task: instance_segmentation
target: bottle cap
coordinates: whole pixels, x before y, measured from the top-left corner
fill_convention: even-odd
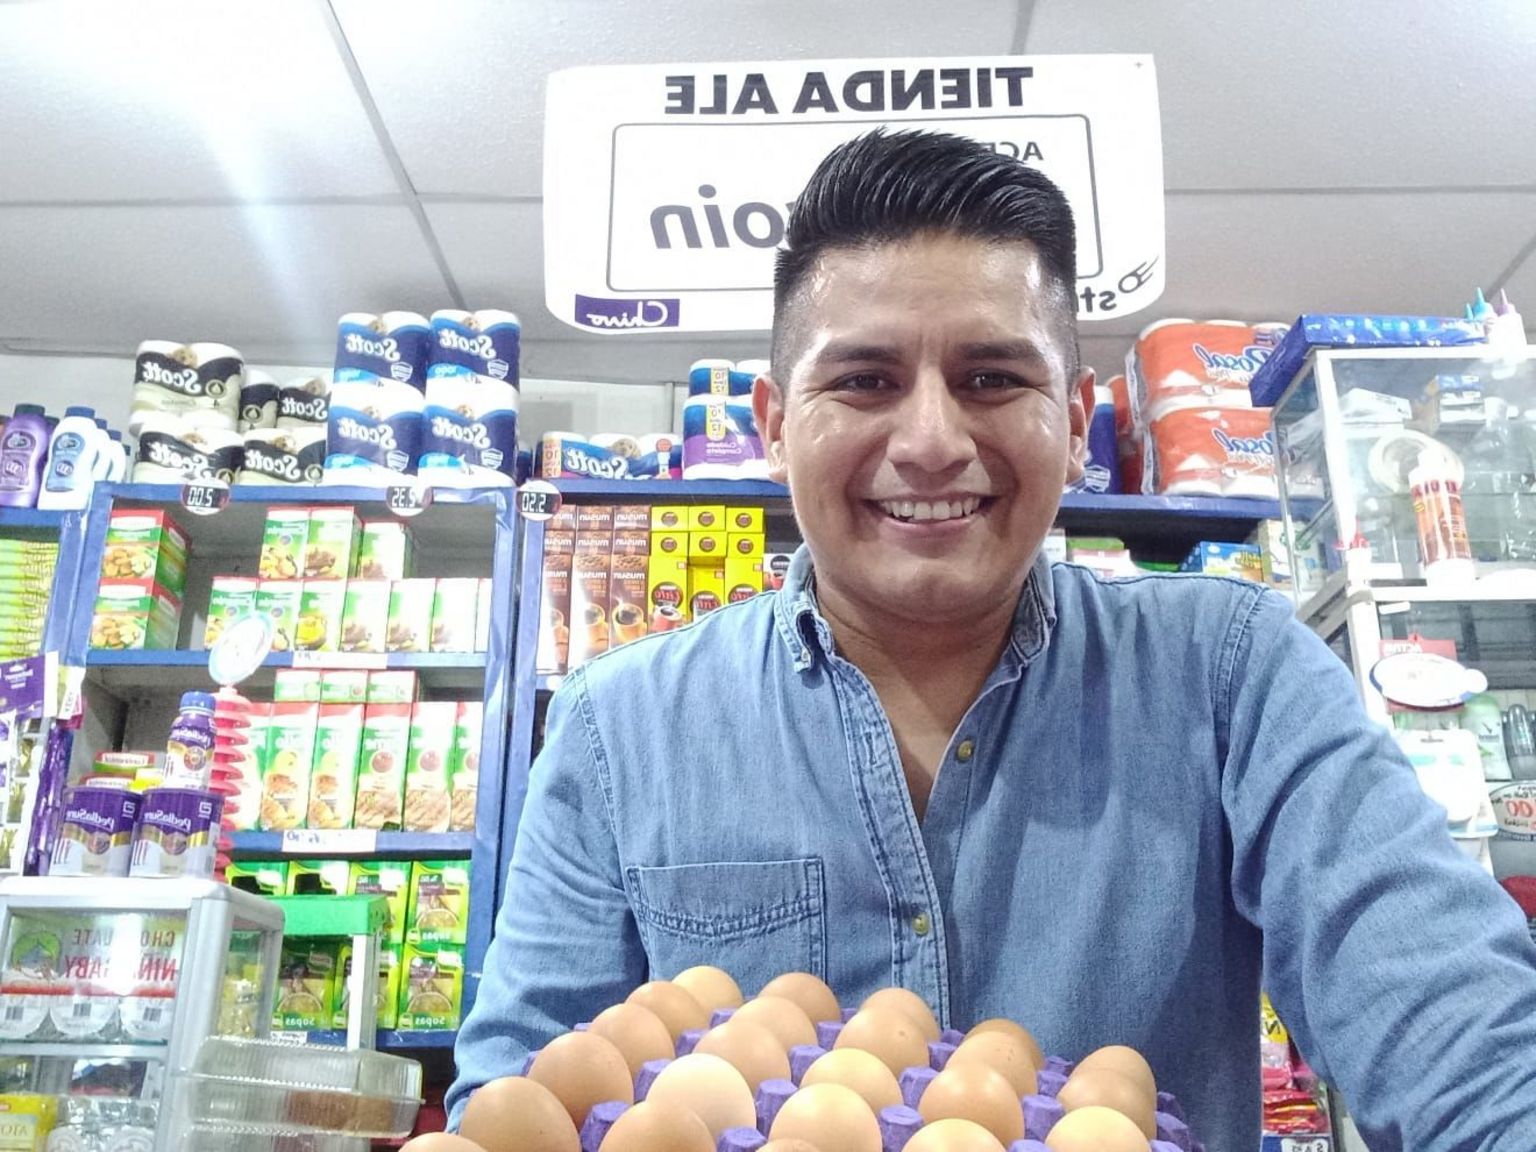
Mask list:
[[[15,405],[13,416],[34,415],[43,415],[45,411],[44,407],[41,405],[25,403]]]
[[[80,416],[94,418],[94,409],[88,406],[72,405],[65,408],[65,417],[73,417]]]
[[[200,691],[188,691],[183,694],[181,701],[181,710],[195,709],[208,711],[210,714],[215,708],[215,699],[212,693]]]

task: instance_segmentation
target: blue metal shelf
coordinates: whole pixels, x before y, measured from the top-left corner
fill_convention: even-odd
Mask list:
[[[1061,518],[1069,521],[1074,513],[1090,513],[1108,515],[1175,517],[1203,520],[1248,520],[1255,521],[1281,518],[1280,504],[1277,500],[1187,496],[1171,496],[1120,494],[1067,493],[1061,499]]]
[[[208,653],[204,650],[125,650],[91,649],[84,654],[88,680],[118,694],[171,694],[194,689],[211,689],[212,683],[207,672]],[[384,668],[415,670],[424,682],[436,688],[482,692],[488,656],[482,653],[393,653],[383,656]],[[260,670],[242,685],[257,690],[270,686],[274,671],[294,667],[294,653],[270,654]],[[335,665],[376,667],[365,658],[355,665],[349,665],[343,653]]]
[[[208,658],[207,650],[162,649],[122,650],[104,649],[89,649],[86,654],[86,666],[111,667],[171,667],[206,666]],[[486,653],[418,653],[398,652],[382,654],[383,666],[392,669],[480,669],[486,665]],[[372,667],[370,654],[337,654],[336,667]],[[295,662],[293,652],[269,654],[262,666],[273,669],[293,667]],[[323,661],[330,653],[315,654]]]
[[[0,532],[11,530],[23,530],[41,532],[57,532],[61,526],[66,512],[62,510],[40,510],[36,509],[0,507]]]
[[[413,1031],[379,1030],[376,1035],[376,1048],[382,1051],[417,1051],[433,1049],[451,1049],[456,1039],[456,1031]],[[311,1031],[306,1034],[309,1043],[331,1045],[339,1047],[345,1045],[346,1033],[339,1031]]]
[[[768,481],[746,480],[629,480],[561,479],[551,482],[564,496],[572,498],[587,498],[595,502],[616,502],[631,501],[636,503],[675,502],[684,503],[711,500],[751,502],[778,499],[788,501],[787,487]]]
[[[235,485],[230,488],[231,502],[265,505],[371,504],[386,503],[388,495],[387,489],[355,486],[305,485],[283,486]],[[97,491],[116,501],[179,505],[182,497],[182,486],[177,484],[150,484],[117,483],[97,485]],[[433,487],[432,494],[433,503],[466,504],[480,502],[487,492],[512,493],[512,488],[468,489]]]
[[[428,833],[420,832],[384,832],[377,833],[377,843],[374,851],[366,854],[366,858],[387,857],[435,858],[469,858],[475,847],[475,835],[471,832]],[[248,831],[230,833],[232,855],[243,858],[283,858],[283,833],[272,831]],[[314,855],[312,851],[306,850],[302,855]]]

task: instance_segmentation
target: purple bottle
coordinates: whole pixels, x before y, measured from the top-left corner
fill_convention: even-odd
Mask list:
[[[34,507],[40,490],[50,438],[50,431],[42,406],[33,404],[17,404],[0,440],[0,507]]]

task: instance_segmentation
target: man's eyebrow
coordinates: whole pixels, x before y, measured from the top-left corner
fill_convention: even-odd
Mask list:
[[[846,341],[833,341],[823,346],[813,357],[815,362],[821,364],[868,363],[890,364],[900,364],[903,358],[897,350],[887,345]]]
[[[1046,366],[1050,361],[1035,343],[1026,339],[1013,340],[991,341],[962,344],[957,350],[960,358],[969,361],[1019,361],[1038,366]]]

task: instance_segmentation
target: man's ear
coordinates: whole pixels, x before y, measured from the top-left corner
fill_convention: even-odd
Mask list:
[[[1090,368],[1084,368],[1076,382],[1069,388],[1068,407],[1070,426],[1070,446],[1066,480],[1069,484],[1080,480],[1084,474],[1088,456],[1087,436],[1095,405],[1095,372]]]
[[[759,375],[753,384],[753,409],[757,427],[762,438],[771,479],[782,484],[787,482],[788,464],[783,435],[785,411],[783,390],[771,376]]]

